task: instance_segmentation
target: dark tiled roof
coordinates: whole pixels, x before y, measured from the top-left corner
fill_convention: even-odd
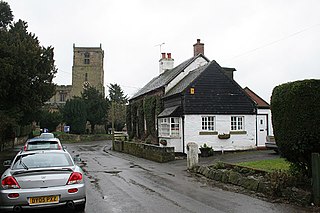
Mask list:
[[[214,113],[223,114],[255,114],[255,108],[254,103],[237,83],[226,75],[220,65],[214,61],[213,61],[208,64],[197,69],[191,72],[173,88],[169,91],[167,93],[165,97],[165,101],[177,94],[183,95],[185,103],[184,106],[184,114],[216,114]],[[193,87],[195,91],[194,95],[189,93],[189,87]]]
[[[207,64],[196,69],[192,71],[191,70],[187,76],[186,76],[170,90],[164,95],[164,97],[168,97],[182,92],[199,76],[202,72],[203,71],[207,68],[210,63]]]
[[[158,76],[154,78],[141,89],[135,94],[130,98],[130,100],[134,99],[149,92],[153,91],[162,87],[168,84],[169,83],[180,73],[190,64],[197,58],[200,57],[202,57],[209,61],[206,57],[201,54],[198,55],[187,60],[180,64],[174,68],[169,70],[164,71],[163,73]]]
[[[244,90],[247,94],[256,104],[258,108],[270,109],[270,105],[264,100],[251,90],[247,87],[245,87]]]

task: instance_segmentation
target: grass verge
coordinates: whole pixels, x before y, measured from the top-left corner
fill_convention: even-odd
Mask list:
[[[278,159],[262,160],[257,161],[245,162],[237,163],[236,165],[257,169],[269,172],[279,171],[288,171],[290,167],[290,163],[283,158],[276,158]]]

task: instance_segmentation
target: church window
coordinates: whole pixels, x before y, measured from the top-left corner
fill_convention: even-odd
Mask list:
[[[84,64],[90,64],[90,53],[86,52],[84,54]]]

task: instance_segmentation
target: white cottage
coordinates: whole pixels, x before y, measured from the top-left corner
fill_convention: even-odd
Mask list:
[[[194,46],[194,56],[177,66],[173,68],[173,60],[171,54],[166,57],[165,53],[160,60],[160,74],[153,79],[131,98],[131,103],[135,100],[143,99],[144,96],[153,95],[161,96],[164,104],[164,109],[157,117],[157,123],[158,141],[166,141],[166,146],[171,146],[175,147],[175,152],[179,152],[186,153],[186,144],[189,142],[195,142],[200,146],[205,143],[210,146],[216,151],[229,151],[254,149],[258,147],[264,147],[265,137],[260,130],[262,124],[267,125],[264,129],[267,136],[272,133],[270,106],[260,98],[255,100],[258,96],[250,90],[243,89],[234,81],[233,76],[234,68],[225,68],[220,66],[217,62],[208,60],[204,55],[204,45],[199,38]],[[259,100],[268,106],[261,106]],[[256,96],[251,96],[249,90]]]

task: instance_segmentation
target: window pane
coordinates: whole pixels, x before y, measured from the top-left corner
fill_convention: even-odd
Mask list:
[[[171,127],[171,137],[175,137],[179,136],[179,118],[171,118],[171,125],[170,123]]]
[[[215,123],[214,125],[215,121],[214,122],[215,118],[214,116],[205,116],[203,117],[202,118],[202,130],[211,131],[213,131],[215,128]]]
[[[231,119],[231,130],[241,130],[245,129],[243,127],[243,123],[244,117],[242,116],[232,116]]]

